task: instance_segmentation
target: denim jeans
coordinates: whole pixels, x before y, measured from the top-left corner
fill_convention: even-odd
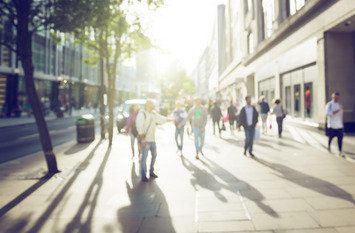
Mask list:
[[[184,131],[184,127],[178,128],[176,126],[175,134],[175,138],[176,144],[179,150],[182,150],[183,146],[183,141]],[[180,138],[180,144],[179,141],[179,136]]]
[[[204,144],[205,132],[200,129],[202,128],[194,127],[193,126],[194,139],[196,151],[197,154],[200,150],[202,150]]]
[[[150,166],[150,173],[153,173],[154,171],[154,166],[157,155],[156,148],[156,143],[154,142],[147,142],[145,147],[141,147],[142,152],[141,165],[141,173],[142,177],[147,175],[146,174],[147,169],[146,166],[146,162],[149,150],[150,152],[151,150],[151,157],[152,155]]]
[[[249,149],[249,152],[252,152],[254,136],[255,136],[255,128],[251,126],[248,126],[247,129],[244,129],[246,138],[245,143],[245,148],[244,146],[245,151]]]

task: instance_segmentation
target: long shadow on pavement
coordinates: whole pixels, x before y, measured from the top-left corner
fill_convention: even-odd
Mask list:
[[[30,233],[34,233],[39,232],[45,223],[46,222],[62,200],[69,189],[74,183],[82,171],[86,169],[89,165],[91,160],[95,154],[95,152],[100,146],[102,141],[100,140],[87,157],[79,166],[80,168],[76,172],[70,179],[57,195],[51,203],[43,214],[39,217],[37,221],[31,229],[26,232]],[[30,217],[31,219],[31,214],[27,214],[27,215],[15,220],[13,219],[3,219],[7,222],[6,227],[8,229],[2,229],[6,232],[13,233],[21,232],[26,226],[29,222]]]
[[[269,162],[260,158],[255,157],[254,160],[265,166],[266,166],[276,171],[280,174],[278,177],[287,180],[296,184],[324,195],[341,199],[348,201],[355,204],[355,201],[352,195],[344,190],[333,184],[329,182],[323,180],[303,173],[281,164]]]
[[[51,174],[49,174],[39,179],[39,181],[30,187],[18,196],[13,200],[0,209],[0,218],[13,208],[19,204],[25,199],[29,196],[39,188],[43,185],[54,175]]]
[[[121,226],[121,232],[133,232],[137,233],[142,232],[159,232],[174,233],[176,232],[173,226],[169,212],[168,204],[163,193],[155,181],[151,179],[146,183],[141,181],[140,177],[136,174],[136,167],[135,163],[132,163],[131,176],[131,185],[126,181],[127,192],[131,205],[120,208],[117,212],[118,220]]]
[[[91,223],[93,219],[93,216],[99,195],[103,185],[103,174],[111,151],[111,147],[109,147],[100,166],[96,175],[87,191],[87,192],[83,201],[72,221],[68,223],[64,232],[66,233],[77,232],[91,232]],[[85,212],[86,220],[84,221],[82,217],[84,215],[84,211],[88,211],[87,210],[89,206],[89,212]]]
[[[224,189],[228,190],[234,194],[236,194],[239,190],[238,186],[245,190],[251,191],[252,195],[244,194],[242,193],[241,195],[256,203],[258,207],[266,213],[273,217],[278,218],[279,216],[271,207],[263,203],[264,197],[259,191],[245,181],[238,179],[232,174],[228,171],[220,166],[216,163],[209,159],[205,155],[198,160],[207,167],[212,173],[212,175],[208,172],[193,174],[198,178],[194,178],[198,181],[200,180],[202,181],[197,183],[202,187],[204,187],[206,182],[203,177],[198,176],[204,176],[209,175],[206,177],[213,177],[213,179],[209,178],[209,182],[210,181],[216,182],[215,183],[214,189],[220,189],[224,188]],[[213,176],[217,176],[221,179],[227,184],[234,183],[230,185],[226,185],[218,182]],[[194,165],[192,166],[187,166],[183,163],[186,169],[195,171],[194,169],[200,170]],[[220,199],[226,202],[228,200],[217,192],[215,192],[216,196]],[[211,166],[203,160],[207,160],[213,166]],[[210,189],[210,186],[206,186]],[[186,160],[185,158],[181,161]]]

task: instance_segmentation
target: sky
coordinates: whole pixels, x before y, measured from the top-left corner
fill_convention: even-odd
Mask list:
[[[216,16],[218,0],[165,0],[165,5],[157,10],[153,15],[150,26],[152,37],[156,44],[162,49],[163,53],[156,54],[160,69],[165,69],[174,58],[178,59],[184,69],[190,74],[196,66],[199,59],[211,38],[214,20],[216,20]]]

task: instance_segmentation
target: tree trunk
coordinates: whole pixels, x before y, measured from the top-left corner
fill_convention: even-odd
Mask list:
[[[21,1],[21,3],[17,4],[17,16],[18,20],[17,31],[17,53],[20,58],[24,72],[27,93],[30,103],[32,107],[40,137],[40,140],[48,168],[48,174],[54,174],[59,172],[55,155],[54,154],[50,136],[48,130],[46,122],[45,122],[40,103],[35,87],[34,82],[34,69],[32,59],[32,35],[29,30],[29,17],[32,1]]]

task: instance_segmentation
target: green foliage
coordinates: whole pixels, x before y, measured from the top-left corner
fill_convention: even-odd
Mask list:
[[[173,102],[179,97],[184,96],[189,96],[195,93],[196,88],[194,83],[192,79],[187,75],[185,70],[181,69],[178,64],[178,62],[174,62],[165,73],[160,81],[160,85],[162,92],[163,99],[168,101]]]

